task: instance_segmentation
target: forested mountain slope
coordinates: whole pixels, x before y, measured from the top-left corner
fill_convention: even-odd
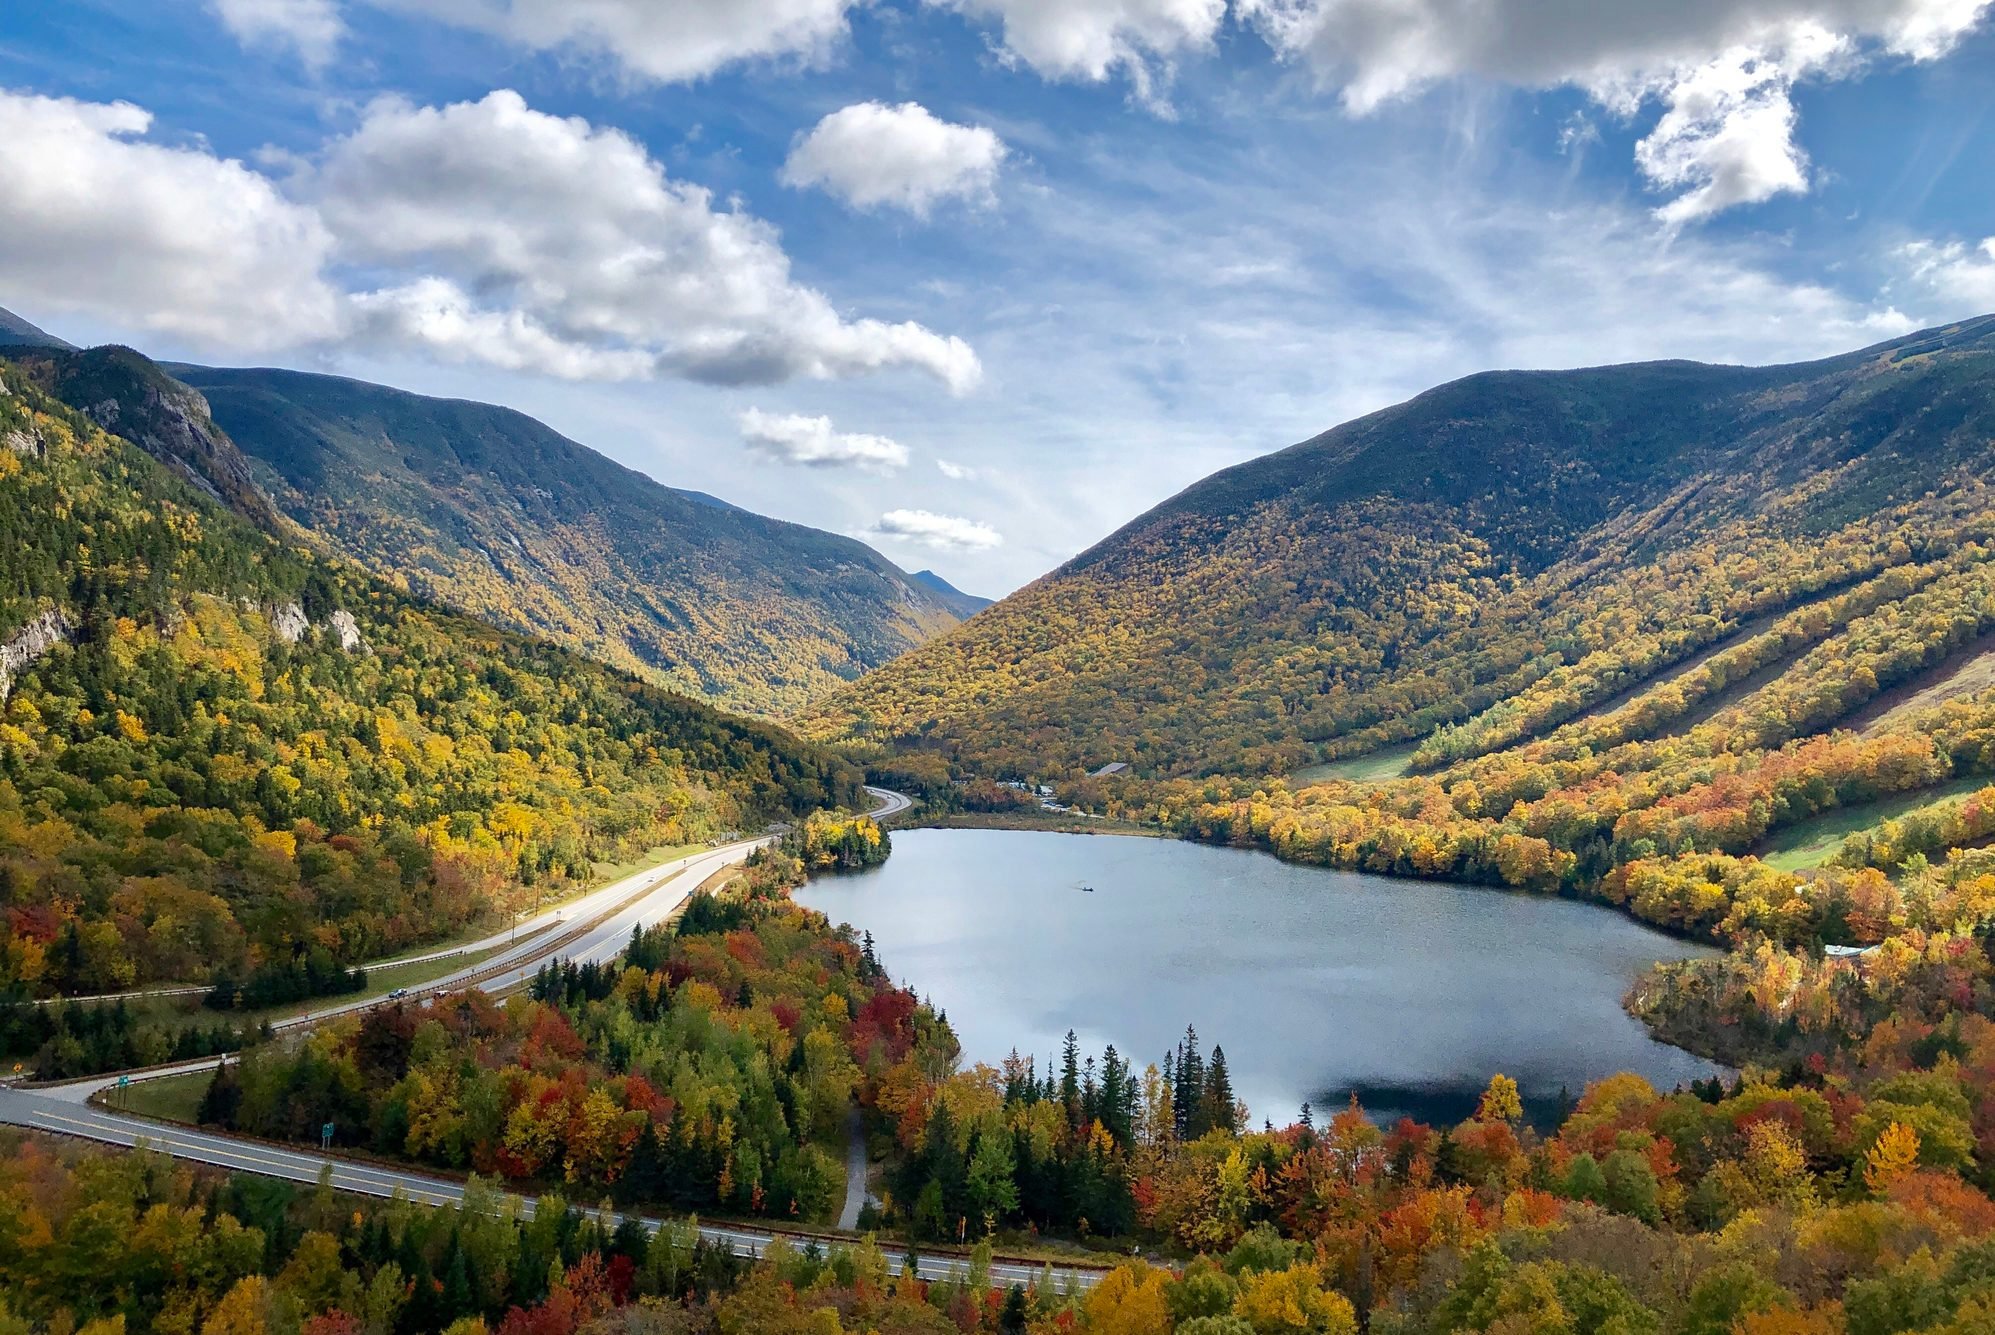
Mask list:
[[[933,593],[859,541],[749,513],[701,495],[674,490],[587,449],[523,414],[486,404],[430,398],[357,381],[285,371],[173,367],[171,373],[203,394],[215,419],[251,459],[257,479],[282,511],[331,550],[402,586],[508,628],[547,635],[604,660],[732,709],[782,715],[960,621],[952,599]]]
[[[1674,363],[1475,375],[1200,482],[965,626],[833,696],[808,722],[814,731],[939,753],[964,771],[1055,778],[1127,761],[1141,777],[1286,774],[1309,763],[1417,741],[1416,768],[1431,768],[1541,736],[1589,711],[1616,705],[1574,749],[1669,734],[1728,704],[1755,745],[1772,745],[1822,730],[1991,628],[1983,563],[1995,508],[1988,491],[1995,438],[1995,319],[1986,317],[1818,363],[1760,369]],[[1619,697],[1686,664],[1698,668],[1628,705]],[[1724,695],[1745,677],[1760,692],[1742,707]]]
[[[561,649],[422,603],[338,561],[259,529],[151,457],[43,393],[25,367],[0,360],[0,839],[0,990],[93,991],[158,980],[198,980],[319,948],[352,962],[433,937],[506,905],[525,886],[590,876],[591,863],[666,842],[692,842],[764,819],[859,801],[853,768],[771,726],[742,721]]]

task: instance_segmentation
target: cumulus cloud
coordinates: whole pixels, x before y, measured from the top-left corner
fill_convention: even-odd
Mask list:
[[[981,369],[969,345],[916,324],[844,318],[821,292],[796,282],[774,228],[746,214],[718,207],[707,189],[670,179],[637,141],[618,131],[534,111],[515,92],[499,90],[476,102],[424,108],[393,99],[374,103],[353,133],[331,145],[307,183],[344,254],[374,265],[413,271],[422,282],[372,294],[361,303],[395,329],[448,352],[506,365],[542,363],[559,374],[620,377],[658,372],[716,384],[768,384],[795,377],[830,378],[900,366],[927,371],[959,393],[975,385]]]
[[[948,123],[913,101],[894,106],[871,101],[848,106],[826,116],[795,144],[782,169],[781,180],[794,188],[821,187],[859,210],[893,206],[924,218],[935,203],[950,198],[988,200],[1007,149],[998,135],[988,128]]]
[[[150,142],[152,116],[129,103],[102,104],[0,92],[0,269],[0,284],[13,300],[44,310],[85,314],[211,345],[247,347],[308,341],[337,334],[343,321],[340,295],[321,276],[334,242],[315,211],[287,200],[268,179],[237,161],[221,159],[201,149]]]
[[[1226,15],[1226,0],[927,0],[931,4],[1001,24],[1002,53],[1050,79],[1102,82],[1118,71],[1131,77],[1139,97],[1150,98],[1161,82],[1168,80],[1173,60],[1181,54],[1209,49]]]
[[[972,481],[980,479],[983,475],[982,469],[939,458],[936,462],[939,471],[948,479],[956,481]]]
[[[894,368],[924,371],[960,393],[976,384],[982,368],[968,344],[915,323],[847,317],[821,291],[796,281],[774,228],[668,176],[637,142],[617,131],[534,112],[512,91],[435,109],[387,99],[368,108],[355,131],[302,162],[286,184],[202,147],[153,143],[151,114],[127,103],[100,104],[0,92],[0,283],[17,301],[223,346],[267,349],[348,340],[573,379],[679,377],[716,384],[767,384],[798,377],[829,379]],[[363,273],[365,285],[333,281]]]
[[[211,7],[227,29],[245,46],[288,46],[311,67],[322,66],[330,60],[345,29],[333,0],[211,0]]]
[[[1949,318],[1995,312],[1995,237],[1989,237],[1972,247],[1958,241],[1939,242],[1921,239],[1899,248],[1898,258],[1904,267],[1908,281]]]
[[[854,0],[374,0],[384,6],[419,13],[463,27],[483,31],[530,50],[559,52],[609,60],[633,76],[659,82],[694,81],[741,61],[783,57],[812,63],[828,55],[847,32],[847,14]]]
[[[741,413],[739,424],[744,441],[751,450],[782,463],[819,468],[854,468],[883,473],[895,471],[906,466],[910,451],[897,441],[877,435],[836,432],[830,417],[770,414],[754,408]]]
[[[900,541],[937,550],[964,552],[992,550],[1002,545],[1003,537],[987,524],[959,517],[939,514],[920,509],[896,509],[886,512],[863,536],[872,541]]]
[[[1795,116],[1789,90],[1800,79],[1844,77],[1876,54],[1923,61],[1945,55],[1985,15],[1990,0],[1608,0],[1577,6],[1561,0],[1235,0],[1237,13],[1261,32],[1278,54],[1308,67],[1321,84],[1337,88],[1347,108],[1359,115],[1443,80],[1469,75],[1531,87],[1576,86],[1625,116],[1652,102],[1664,108],[1658,125],[1643,141],[1637,163],[1657,188],[1679,192],[1658,213],[1675,224],[1808,187],[1806,157],[1794,140]]]
[[[1799,33],[1789,50],[1771,54],[1740,48],[1680,76],[1662,92],[1667,108],[1653,130],[1635,146],[1637,165],[1658,188],[1683,191],[1657,211],[1662,220],[1674,224],[1704,218],[1734,206],[1762,202],[1782,193],[1806,193],[1808,159],[1795,140],[1796,113],[1789,93],[1797,78],[1846,54],[1848,40],[1816,27]]]

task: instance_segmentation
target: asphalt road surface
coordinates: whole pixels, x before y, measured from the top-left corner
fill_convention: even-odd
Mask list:
[[[465,1192],[461,1183],[448,1179],[122,1116],[92,1106],[61,1102],[38,1092],[0,1087],[0,1122],[127,1147],[143,1143],[151,1150],[233,1171],[315,1185],[330,1167],[332,1187],[340,1191],[385,1198],[401,1192],[419,1205],[459,1205]],[[759,1257],[778,1235],[749,1228],[702,1224],[701,1235],[746,1257]],[[995,1262],[990,1269],[994,1285],[1028,1284],[1046,1279],[1048,1267],[1012,1262]],[[916,1256],[917,1275],[926,1280],[955,1278],[968,1270],[962,1257]],[[1095,1267],[1050,1266],[1052,1284],[1078,1290],[1094,1285],[1104,1273]],[[883,1247],[891,1271],[902,1272],[906,1254],[902,1248]],[[636,1215],[650,1232],[660,1227],[660,1219]],[[521,1196],[525,1212],[531,1214],[537,1202],[533,1196]],[[825,1235],[828,1243],[842,1240]]]

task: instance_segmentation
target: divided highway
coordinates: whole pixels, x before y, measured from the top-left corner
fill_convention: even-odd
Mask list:
[[[143,1142],[156,1151],[229,1170],[315,1184],[329,1167],[335,1189],[385,1198],[401,1191],[418,1204],[449,1205],[462,1201],[463,1185],[450,1179],[119,1115],[91,1104],[91,1096],[115,1085],[116,1072],[56,1085],[23,1088],[0,1085],[0,1122],[127,1147]],[[450,990],[474,984],[494,988],[517,986],[551,958],[604,962],[615,957],[628,942],[634,927],[656,923],[675,911],[709,876],[777,837],[763,836],[688,856],[636,874],[519,925],[519,933],[533,935],[491,957],[424,985],[424,990]],[[745,1256],[759,1256],[777,1236],[795,1237],[797,1233],[702,1225],[702,1235]],[[328,1019],[383,1003],[378,997],[321,1008],[279,1023],[278,1030],[307,1029]],[[218,1059],[209,1058],[125,1073],[134,1082],[211,1069]],[[991,1272],[994,1284],[1027,1283],[1043,1277],[1045,1268],[1023,1263],[997,1263]],[[924,1279],[950,1278],[963,1272],[961,1258],[917,1256],[917,1273]],[[1093,1285],[1103,1272],[1093,1267],[1054,1266],[1053,1282],[1078,1289]],[[868,787],[879,803],[870,814],[881,819],[908,810],[914,803],[901,793]],[[507,945],[515,933],[508,931],[460,950],[467,951]],[[906,1259],[902,1251],[888,1248],[888,1261],[897,1271]],[[655,1231],[661,1221],[639,1215],[646,1228]],[[521,1197],[530,1213],[536,1199]]]
[[[0,1088],[0,1122],[122,1146],[146,1145],[157,1152],[226,1169],[312,1185],[329,1169],[333,1188],[383,1199],[402,1191],[415,1203],[434,1206],[457,1205],[463,1200],[463,1185],[454,1180],[121,1116],[87,1105],[65,1104],[28,1091]],[[778,1236],[797,1239],[798,1231],[776,1232],[718,1225],[701,1225],[700,1235],[745,1257],[759,1257]],[[1044,1279],[1048,1268],[1023,1262],[995,1262],[990,1269],[993,1283],[1005,1286]],[[957,1278],[967,1270],[962,1257],[916,1255],[917,1275],[926,1280]],[[1092,1286],[1103,1273],[1094,1267],[1052,1266],[1053,1283],[1077,1290]],[[899,1273],[907,1257],[903,1248],[884,1246],[889,1267]],[[662,1220],[638,1214],[647,1231],[656,1231]],[[538,1203],[535,1196],[519,1197],[529,1215]],[[846,1241],[827,1234],[818,1236],[829,1242]],[[613,1213],[612,1223],[620,1223],[625,1216]]]

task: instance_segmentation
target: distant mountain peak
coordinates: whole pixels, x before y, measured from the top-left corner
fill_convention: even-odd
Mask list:
[[[962,615],[967,616],[992,604],[994,600],[961,591],[932,570],[925,569],[911,573],[910,580],[942,598]]]
[[[62,351],[75,351],[75,345],[48,333],[20,316],[4,308],[0,308],[0,347],[36,347]]]

